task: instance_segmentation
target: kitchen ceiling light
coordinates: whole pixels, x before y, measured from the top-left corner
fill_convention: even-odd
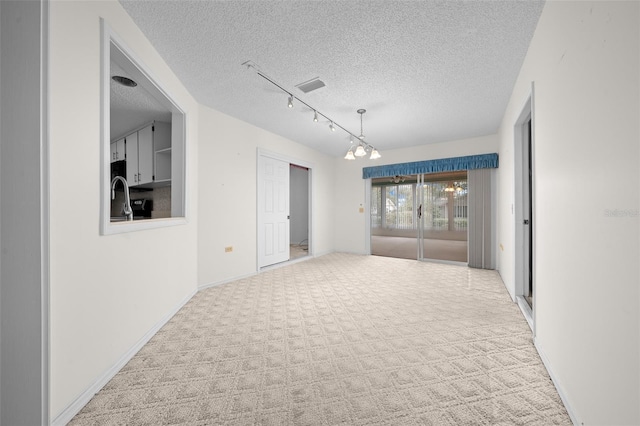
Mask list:
[[[335,128],[333,122],[331,122],[329,127],[331,131],[335,131]]]
[[[119,76],[115,75],[117,76],[112,76],[112,80],[124,86],[129,87],[136,87],[137,83],[133,80],[127,77],[121,76]]]
[[[381,158],[381,156],[375,148],[374,148],[371,153],[370,158],[372,160]]]
[[[366,155],[366,151],[362,145],[358,145],[354,154],[355,156],[360,157],[364,156]]]
[[[318,116],[317,111],[314,111],[314,116],[313,120],[314,122],[318,122]]]
[[[288,100],[288,106],[289,108],[293,108],[293,95],[290,95],[289,99]]]

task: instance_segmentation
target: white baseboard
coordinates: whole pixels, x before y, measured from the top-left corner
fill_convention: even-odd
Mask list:
[[[335,253],[335,251],[333,250],[324,250],[326,251],[314,252],[312,255],[313,258],[318,257],[333,253]]]
[[[544,352],[540,347],[536,339],[534,337],[534,345],[549,375],[563,403],[574,426],[580,426],[584,424],[578,418],[574,411],[570,402],[556,376]]]
[[[257,271],[252,273],[202,285],[192,292],[157,323],[132,347],[110,368],[61,412],[51,423],[52,426],[63,426],[70,422],[73,418],[91,399],[97,393],[110,381],[156,333],[199,291],[209,288],[257,275]],[[333,251],[328,252],[297,259],[291,262],[283,262],[282,266],[331,253]]]
[[[288,261],[276,264],[263,267],[258,271],[242,275],[229,278],[222,280],[204,284],[198,286],[199,291],[209,288],[251,277],[268,270],[275,269],[286,266],[303,261],[322,256],[326,254],[333,253],[333,251],[328,251],[318,254],[313,254]]]
[[[257,275],[259,273],[255,272],[250,273],[218,281],[200,285],[198,287],[198,291],[228,283]]]
[[[55,418],[51,423],[52,426],[63,426],[70,422],[73,418],[93,397],[97,393],[110,381],[156,333],[195,295],[198,290],[194,290],[159,321],[135,344],[110,368],[82,393]]]
[[[531,309],[525,300],[523,296],[516,296],[516,303],[519,307],[533,334],[535,335],[533,320],[533,313]]]

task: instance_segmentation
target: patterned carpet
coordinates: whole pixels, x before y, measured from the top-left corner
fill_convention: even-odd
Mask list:
[[[496,272],[449,265],[371,256],[332,254],[257,274],[259,275],[199,292],[71,421],[71,425],[515,425],[571,425],[570,419],[532,343],[531,332],[516,305],[510,299]]]

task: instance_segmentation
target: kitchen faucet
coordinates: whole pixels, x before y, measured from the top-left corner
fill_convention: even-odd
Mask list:
[[[124,189],[125,201],[123,211],[126,217],[126,221],[133,221],[133,214],[130,202],[129,186],[125,178],[121,176],[116,176],[112,179],[111,186],[111,196],[112,200],[115,199],[115,187],[118,181],[122,181]]]

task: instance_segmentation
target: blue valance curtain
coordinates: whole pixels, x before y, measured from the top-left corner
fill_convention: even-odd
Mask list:
[[[387,165],[363,168],[363,179],[401,175],[409,175],[434,173],[450,171],[471,170],[498,167],[498,153],[486,154],[431,160]]]

